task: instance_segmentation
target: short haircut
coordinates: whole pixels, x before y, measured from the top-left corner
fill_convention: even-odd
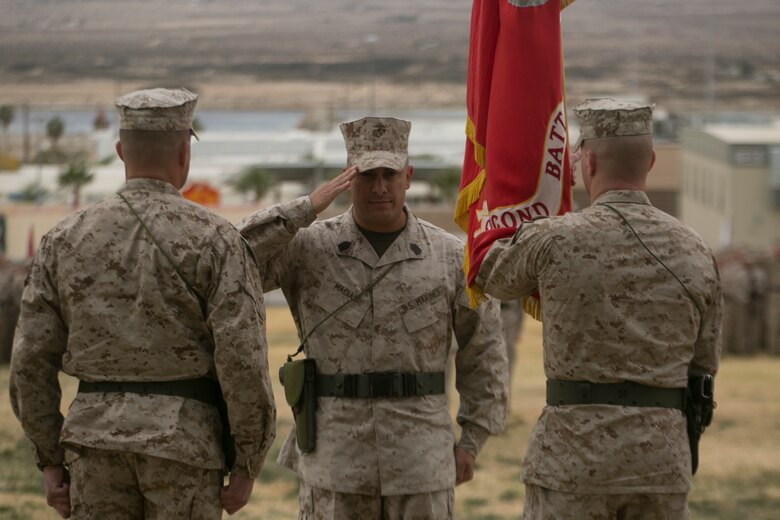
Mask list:
[[[148,165],[157,165],[175,160],[178,148],[181,144],[189,140],[190,136],[189,130],[173,131],[120,130],[119,135],[125,162],[141,167]]]
[[[600,169],[609,177],[630,181],[634,181],[645,177],[649,171],[652,164],[653,146],[653,137],[649,135],[618,136],[605,138],[589,139],[583,142],[583,149],[595,155]]]

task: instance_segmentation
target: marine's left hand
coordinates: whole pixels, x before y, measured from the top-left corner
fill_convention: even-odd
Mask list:
[[[455,450],[456,474],[456,486],[468,481],[472,480],[474,475],[475,457],[460,447],[456,447]]]
[[[65,469],[61,464],[54,466],[47,466],[43,468],[43,474],[44,488],[47,504],[56,510],[59,515],[63,518],[69,518],[71,515],[71,507],[69,495],[69,486],[67,473]]]
[[[251,495],[253,489],[254,481],[251,477],[233,474],[230,474],[228,485],[222,488],[220,492],[220,496],[223,509],[230,515],[235,513],[247,504]]]

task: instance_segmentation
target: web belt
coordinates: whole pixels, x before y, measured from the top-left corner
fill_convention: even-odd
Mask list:
[[[631,382],[611,383],[593,383],[585,381],[573,381],[547,380],[547,404],[552,406],[567,405],[602,404],[622,406],[655,407],[674,408],[685,412],[686,394],[686,388],[664,388],[649,386]]]
[[[424,396],[445,393],[445,377],[444,372],[417,372],[415,373],[376,373],[354,374],[317,374],[316,383],[318,397],[375,398]]]
[[[192,399],[208,404],[217,406],[220,392],[217,382],[208,378],[160,382],[131,382],[105,381],[95,382],[79,381],[78,393],[117,392],[133,393],[141,395],[156,395],[175,396]]]

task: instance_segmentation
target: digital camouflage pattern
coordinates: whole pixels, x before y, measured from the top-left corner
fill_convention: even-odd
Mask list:
[[[340,124],[348,155],[347,164],[356,166],[359,171],[366,171],[379,167],[384,167],[399,171],[403,170],[407,163],[408,157],[408,138],[411,127],[411,122],[404,120],[388,117],[367,117],[354,121]]]
[[[299,520],[342,519],[422,520],[449,520],[454,518],[454,489],[417,494],[384,496],[341,493],[319,488],[313,488],[301,482],[299,493]]]
[[[653,133],[652,118],[653,104],[643,105],[626,102],[616,101],[610,98],[596,98],[586,100],[573,109],[580,123],[580,136],[574,148],[575,152],[584,140],[589,139],[622,136],[645,135]]]
[[[527,295],[538,289],[541,296],[544,340],[544,370],[548,379],[585,380],[597,383],[628,381],[664,388],[686,388],[689,366],[693,374],[716,373],[721,349],[720,334],[723,300],[719,273],[711,252],[697,233],[651,205],[645,193],[634,191],[609,191],[598,197],[590,207],[582,211],[523,224],[514,237],[495,242],[485,259],[476,282],[489,294],[504,299]],[[546,406],[535,427],[523,462],[522,479],[525,483],[572,493],[685,493],[690,488],[691,466],[685,416],[677,409],[583,405],[579,406]],[[691,293],[695,303],[670,273],[645,250],[621,218],[601,203],[612,203],[628,220],[649,249],[677,275]]]
[[[647,520],[689,520],[689,515],[686,493],[670,494],[610,494],[594,495],[559,492],[531,485],[526,488],[525,504],[523,512],[523,520],[612,520],[616,519]]]
[[[258,256],[265,291],[282,287],[301,338],[343,303],[355,300],[322,324],[307,340],[305,356],[315,359],[320,374],[346,373],[444,371],[454,332],[457,343],[456,368],[460,405],[457,421],[464,427],[459,445],[476,456],[489,434],[498,434],[504,426],[507,394],[507,362],[497,303],[492,300],[470,310],[462,267],[464,245],[454,237],[408,213],[408,225],[380,259],[355,224],[351,211],[334,218],[313,223],[316,216],[308,196],[294,201],[264,209],[243,220],[238,226]],[[310,486],[345,493],[393,495],[424,493],[452,488],[455,480],[454,437],[445,394],[406,398],[358,399],[319,397],[317,412],[317,443],[314,453],[299,454],[292,431],[279,456],[280,464],[297,470],[302,480]],[[393,269],[367,293],[357,295],[379,275]]]
[[[69,471],[72,517],[78,519],[129,519],[162,520],[182,519],[193,520],[218,520],[223,517],[219,494],[223,479],[220,469],[198,469],[184,463],[135,453],[80,448],[77,452],[66,450]]]
[[[185,198],[170,184],[152,179],[132,179],[119,191],[126,197],[196,291],[207,302],[204,319],[200,305],[120,197],[114,195],[63,220],[44,236],[27,277],[11,365],[11,401],[15,412],[34,447],[37,461],[46,465],[62,463],[62,444],[138,453],[184,462],[198,468],[221,469],[220,423],[217,409],[198,401],[172,396],[119,393],[86,393],[77,395],[63,424],[57,375],[59,370],[84,381],[169,381],[211,376],[221,383],[237,448],[235,473],[257,476],[274,436],[275,409],[268,370],[262,292],[253,255],[232,225]]]
[[[159,131],[177,131],[192,130],[192,117],[198,97],[197,95],[184,89],[170,89],[157,88],[132,92],[116,99],[115,104],[120,117],[120,130]]]

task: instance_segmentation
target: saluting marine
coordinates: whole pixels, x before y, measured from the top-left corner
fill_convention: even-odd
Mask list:
[[[63,220],[44,236],[27,277],[11,363],[11,401],[43,471],[47,501],[64,517],[71,513],[74,518],[219,519],[224,507],[230,514],[245,504],[274,437],[275,409],[268,371],[262,293],[255,260],[234,226],[180,195],[189,171],[191,122],[197,96],[185,90],[150,89],[121,96],[116,102],[121,121],[117,152],[125,165],[127,183],[117,193]],[[60,411],[59,370],[81,380],[78,393],[64,421]],[[226,459],[220,444],[221,424],[229,425],[236,449],[228,486],[221,490]],[[223,396],[230,414],[221,420],[218,406]]]
[[[453,517],[453,486],[472,478],[474,461],[489,435],[501,432],[505,419],[507,392],[507,363],[497,302],[491,299],[475,309],[470,309],[463,271],[463,245],[455,237],[413,215],[404,200],[414,172],[407,155],[410,122],[392,118],[370,117],[342,124],[349,165],[338,177],[316,189],[310,196],[264,209],[245,219],[238,227],[259,256],[265,291],[281,287],[292,312],[307,359],[316,364],[316,432],[300,427],[291,431],[279,455],[280,464],[297,470],[300,480],[300,518],[411,518],[444,519]],[[454,437],[445,395],[444,373],[453,333],[458,343],[456,362],[462,432],[459,442]],[[315,223],[315,218],[345,189],[351,189],[353,207],[339,216]],[[299,392],[291,391],[292,381],[286,381],[284,390],[297,408]]]
[[[696,233],[672,217],[653,207],[644,191],[646,178],[655,160],[652,136],[652,106],[591,99],[574,109],[581,124],[581,165],[583,181],[592,205],[580,212],[524,223],[511,238],[496,241],[484,259],[475,283],[489,294],[506,300],[540,291],[544,340],[544,367],[547,378],[547,405],[536,425],[523,461],[522,478],[526,485],[525,519],[584,519],[593,518],[680,519],[688,517],[687,496],[697,461],[695,440],[711,417],[711,377],[717,369],[720,355],[720,328],[723,310],[720,276],[712,253]],[[690,377],[693,403],[685,396]]]

